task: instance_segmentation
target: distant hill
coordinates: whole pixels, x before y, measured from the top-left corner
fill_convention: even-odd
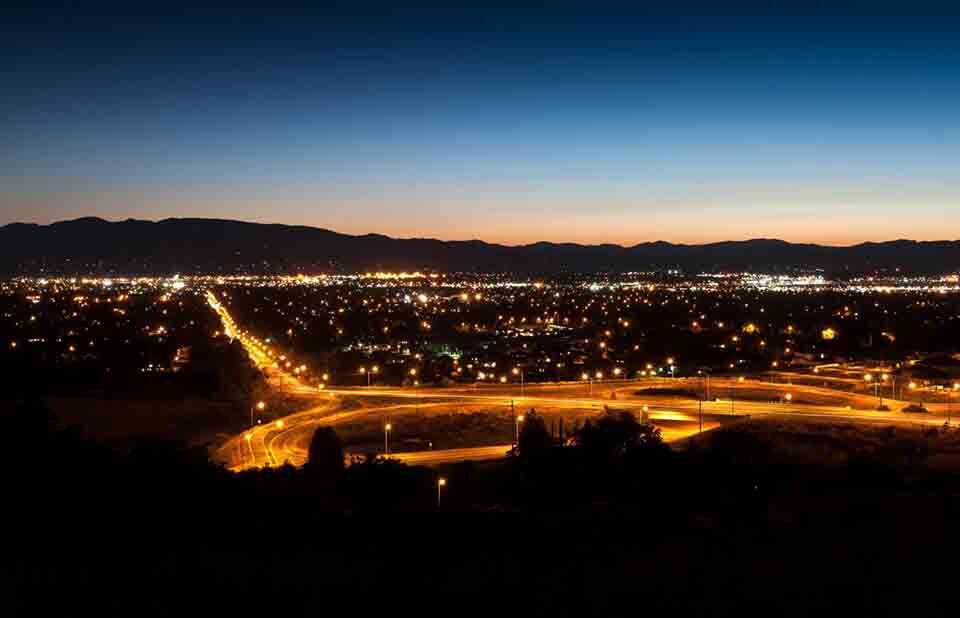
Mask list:
[[[137,220],[112,222],[97,218],[85,218],[46,225],[15,223],[0,227],[0,273],[9,274],[70,273],[110,273],[137,274],[325,271],[417,270],[554,273],[558,272],[639,271],[676,268],[686,271],[746,270],[775,272],[803,268],[820,268],[834,274],[898,268],[911,273],[939,273],[960,271],[960,241],[921,242],[905,240],[840,247],[789,243],[779,240],[762,239],[695,245],[655,242],[626,246],[538,242],[522,246],[506,246],[478,241],[443,241],[432,239],[395,239],[375,234],[351,236],[319,228],[207,219],[168,219],[156,222]]]

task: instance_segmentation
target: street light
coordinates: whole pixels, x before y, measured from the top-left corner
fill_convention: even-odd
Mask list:
[[[378,372],[378,366],[374,365],[369,371],[362,365],[359,369],[359,374],[366,375],[368,387],[371,387],[372,376]]]
[[[951,418],[951,394],[949,390],[946,390],[946,400],[947,424],[949,425]],[[956,382],[952,384],[954,392],[960,391],[960,382]]]
[[[914,391],[918,391],[918,385],[914,380],[908,383],[909,390]],[[920,408],[923,409],[923,403],[922,392],[918,398]]]
[[[865,374],[864,379],[868,384],[872,382],[874,387],[875,394],[878,398],[878,408],[883,408],[883,403],[882,394],[880,390],[880,382],[875,380],[873,374],[867,373],[869,374]],[[881,374],[881,381],[885,381],[886,374]]]
[[[254,424],[254,409],[260,412],[264,411],[266,407],[266,403],[263,401],[258,401],[255,405],[251,405],[250,412],[250,422],[251,428]]]
[[[519,367],[514,367],[512,371],[514,375],[520,375],[521,393],[521,398],[524,398],[524,393],[525,387],[524,383],[525,381],[524,370]]]
[[[252,433],[248,433],[244,435],[244,439],[246,442],[248,444],[251,456],[251,465],[256,465],[256,459],[252,444],[253,437]]]
[[[419,415],[419,394],[417,390],[418,385],[419,381],[413,378],[413,386],[415,394],[415,413]],[[418,372],[416,368],[412,368],[408,371],[411,377],[415,377]]]
[[[441,502],[441,496],[442,488],[446,486],[447,482],[446,477],[439,477],[437,480],[437,505],[439,509]]]
[[[524,416],[523,414],[515,416],[515,440],[514,442],[516,446],[519,446],[519,426],[524,420]]]
[[[735,387],[731,386],[730,392],[731,402],[731,415],[735,414]],[[744,377],[740,375],[737,379],[737,383],[744,383]]]
[[[389,454],[389,434],[392,429],[391,423],[386,423],[384,426],[384,448],[385,454]]]

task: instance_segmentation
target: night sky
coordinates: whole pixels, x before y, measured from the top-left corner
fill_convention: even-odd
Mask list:
[[[636,3],[477,3],[479,8],[354,2],[290,6],[269,2],[270,16],[232,3],[204,8],[162,2],[156,14],[138,13],[137,3],[30,3],[31,9],[0,12],[0,222],[45,222],[90,215],[112,219],[196,216],[313,225],[348,233],[376,232],[401,237],[475,238],[512,244],[541,240],[630,244],[653,240],[697,242],[764,237],[831,244],[900,238],[957,239],[960,232],[960,8],[920,3],[799,3],[793,12],[717,2],[669,3],[672,9],[639,10]]]

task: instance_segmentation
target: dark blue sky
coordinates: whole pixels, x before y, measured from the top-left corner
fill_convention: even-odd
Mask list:
[[[803,10],[780,11],[744,3],[671,3],[671,9],[640,10],[634,3],[484,3],[476,8],[368,3],[271,4],[273,15],[228,4],[200,8],[167,4],[156,14],[134,13],[136,6],[53,2],[3,16],[0,49],[0,223],[19,220],[44,222],[74,216],[134,217],[209,216],[317,225],[352,233],[379,232],[400,236],[475,237],[512,243],[540,240],[631,243],[657,239],[692,242],[765,236],[839,244],[899,237],[956,238],[960,160],[960,12],[946,4],[805,3]]]

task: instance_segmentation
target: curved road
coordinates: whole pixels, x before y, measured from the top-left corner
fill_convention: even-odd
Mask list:
[[[701,420],[705,429],[716,427],[721,420],[744,415],[770,415],[798,418],[824,418],[864,422],[942,424],[951,410],[949,403],[925,403],[928,413],[908,414],[901,411],[909,402],[883,398],[891,411],[877,411],[877,398],[868,392],[852,392],[807,384],[777,383],[751,377],[746,379],[723,377],[709,378],[710,401],[699,402],[695,397],[677,395],[681,391],[703,394],[707,384],[702,378],[662,378],[559,383],[458,385],[450,387],[366,387],[319,389],[301,383],[294,375],[285,371],[262,342],[237,328],[226,309],[209,291],[208,303],[219,314],[227,336],[239,339],[255,364],[265,372],[274,387],[316,402],[313,408],[255,427],[229,440],[214,452],[214,458],[235,470],[292,463],[303,464],[311,436],[318,426],[331,426],[368,417],[407,412],[415,409],[449,413],[467,406],[515,406],[518,413],[531,408],[600,414],[605,406],[646,415],[653,422],[679,422],[677,426],[661,425],[666,441],[678,440],[698,432]],[[390,454],[409,463],[426,465],[470,459],[502,458],[511,445],[492,446]],[[788,380],[816,378],[823,383],[831,380],[803,374],[779,372],[768,375]],[[374,398],[369,406],[362,402],[367,397]]]

